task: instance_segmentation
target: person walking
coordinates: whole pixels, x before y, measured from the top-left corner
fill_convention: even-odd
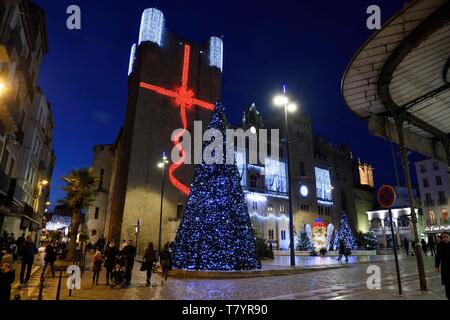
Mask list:
[[[98,285],[99,277],[102,267],[102,265],[104,261],[102,257],[101,252],[98,250],[97,250],[93,259],[93,267],[92,269],[93,273],[93,277],[92,284],[93,286],[95,282],[96,285]]]
[[[11,297],[11,288],[13,283],[15,279],[15,271],[13,267],[13,257],[9,249],[6,254],[3,255],[0,262],[0,302],[4,303],[5,302],[10,301]]]
[[[120,249],[121,253],[123,250],[127,245],[127,244],[126,240],[123,240],[121,244],[120,245],[119,251]]]
[[[169,242],[167,242],[164,246],[164,247],[160,254],[160,263],[162,270],[162,277],[161,284],[165,287],[167,287],[167,282],[168,272],[172,263],[172,259],[169,247]]]
[[[433,236],[431,236],[433,235],[429,236],[428,241],[428,246],[430,250],[431,256],[436,255],[436,246]]]
[[[404,238],[403,243],[404,249],[407,256],[409,256],[409,240],[406,238]]]
[[[343,239],[340,239],[339,242],[339,256],[337,260],[339,261],[341,260],[343,255],[345,256],[346,260],[347,263],[348,261],[347,249],[345,243]]]
[[[46,266],[50,265],[53,279],[55,277],[55,273],[54,262],[56,261],[57,257],[56,249],[55,248],[52,243],[50,243],[46,246],[45,250],[44,265],[42,273],[43,276],[45,274]]]
[[[119,251],[115,245],[115,241],[111,241],[105,250],[105,261],[104,265],[106,269],[106,284],[109,285],[109,284],[110,279],[113,283],[113,275],[114,265],[118,255],[119,255]]]
[[[150,242],[144,254],[144,267],[140,269],[143,271],[146,271],[146,286],[151,286],[151,278],[153,270],[154,265],[157,261],[156,254],[153,243]]]
[[[127,245],[122,250],[121,254],[125,256],[126,258],[127,265],[126,266],[126,285],[128,286],[131,284],[132,272],[134,264],[134,259],[136,255],[136,249],[133,245],[133,244],[132,240],[129,240]]]
[[[30,278],[35,255],[38,251],[35,245],[32,240],[32,236],[28,235],[25,243],[22,247],[22,259],[20,275],[20,287],[21,287],[27,284]],[[26,276],[25,273],[25,268],[26,270]]]
[[[17,239],[16,244],[16,249],[17,247],[16,254],[16,259],[19,260],[21,259],[22,252],[22,247],[24,244],[26,240],[25,239],[25,233],[21,233],[23,234]]]
[[[427,244],[425,240],[423,239],[421,239],[421,245],[424,256],[427,256]]]
[[[441,236],[441,241],[437,247],[437,253],[435,257],[435,268],[436,272],[441,272],[441,277],[442,283],[445,287],[446,296],[449,301],[450,299],[450,233],[444,232]]]

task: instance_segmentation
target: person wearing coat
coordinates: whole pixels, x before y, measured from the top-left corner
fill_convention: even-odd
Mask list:
[[[93,275],[93,279],[92,284],[94,284],[98,285],[99,275],[101,271],[103,262],[104,261],[103,259],[100,251],[97,251],[94,257],[93,262],[93,269],[92,267]]]
[[[35,245],[32,240],[32,239],[31,235],[27,236],[25,244],[21,247],[22,253],[22,259],[20,277],[20,286],[26,285],[28,282],[30,278],[35,255],[38,251]],[[25,269],[26,271],[26,277],[25,274]]]
[[[53,279],[55,276],[54,262],[55,262],[57,258],[57,254],[55,249],[53,245],[50,243],[46,246],[45,251],[44,265],[43,272],[41,273],[45,274],[45,270],[48,265],[50,265],[52,273]]]
[[[337,260],[339,261],[341,260],[343,255],[345,256],[346,260],[347,263],[348,261],[347,249],[345,243],[343,239],[340,239],[339,242],[339,256]]]
[[[0,264],[0,302],[5,303],[3,302],[10,301],[11,297],[11,286],[15,279],[15,271],[12,264],[13,262],[13,258],[9,250],[2,258]]]
[[[109,285],[109,280],[113,281],[113,275],[112,275],[116,259],[119,254],[119,250],[118,249],[115,245],[115,241],[111,241],[105,250],[105,261],[104,265],[106,269],[106,284]]]
[[[441,241],[437,247],[437,253],[435,257],[435,268],[436,272],[441,272],[441,277],[442,283],[445,287],[446,296],[450,301],[450,233],[444,232],[441,236]]]
[[[150,242],[147,249],[145,250],[144,257],[144,266],[143,271],[146,271],[146,285],[149,286],[151,285],[151,277],[154,265],[155,264],[157,260],[156,253],[154,249],[153,243]]]

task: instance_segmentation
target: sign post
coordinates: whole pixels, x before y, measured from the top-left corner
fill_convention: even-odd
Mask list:
[[[392,213],[391,208],[395,202],[396,198],[396,194],[395,189],[391,186],[387,185],[383,185],[379,190],[377,194],[377,199],[381,207],[388,209],[392,241],[394,250],[395,263],[396,267],[397,278],[399,294],[400,295],[402,294],[402,290],[400,274],[399,266],[398,262],[397,245],[395,239]]]

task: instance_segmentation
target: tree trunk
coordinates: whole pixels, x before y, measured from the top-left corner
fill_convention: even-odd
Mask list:
[[[80,212],[76,211],[75,210],[72,214],[71,229],[70,235],[69,246],[68,254],[66,260],[67,261],[75,261],[76,259],[76,248],[77,244],[76,243],[81,217],[81,216]]]

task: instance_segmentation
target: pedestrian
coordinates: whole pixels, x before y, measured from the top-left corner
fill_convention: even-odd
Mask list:
[[[126,257],[126,263],[127,261],[126,268],[126,285],[128,286],[131,284],[132,272],[134,264],[134,259],[136,255],[136,249],[133,245],[133,244],[132,240],[129,240],[127,245],[124,247],[121,253],[123,255]]]
[[[16,252],[17,260],[20,260],[22,253],[22,247],[25,242],[25,233],[21,233],[23,234],[17,239],[16,244],[17,251]]]
[[[32,240],[32,236],[28,235],[25,243],[22,247],[22,259],[20,277],[20,288],[28,283],[28,282],[30,278],[35,255],[38,251],[35,245]],[[26,270],[26,277],[25,274],[25,268]]]
[[[102,265],[104,261],[102,257],[101,252],[98,250],[97,250],[93,259],[93,266],[92,270],[93,272],[93,276],[92,285],[94,285],[94,282],[97,286],[98,284],[99,277],[102,267]]]
[[[416,242],[414,241],[410,241],[409,247],[410,249],[410,254],[411,256],[415,256],[416,252],[415,251],[415,246]]]
[[[151,278],[153,270],[154,265],[157,261],[156,254],[153,243],[150,242],[144,254],[144,262],[142,268],[141,266],[141,271],[146,271],[146,286],[151,286]]]
[[[431,256],[436,255],[436,246],[433,236],[431,236],[433,235],[429,236],[428,240],[428,244],[431,254]]]
[[[424,256],[427,256],[427,244],[425,240],[423,239],[421,239],[421,243],[422,249]]]
[[[55,273],[54,262],[56,261],[57,257],[56,249],[55,248],[52,243],[50,243],[46,246],[45,250],[44,265],[42,273],[44,276],[47,265],[50,265],[53,279],[55,277]]]
[[[446,296],[450,301],[450,233],[444,232],[441,236],[441,241],[437,247],[437,253],[435,257],[435,266],[436,272],[441,272],[441,277],[442,283],[445,287]]]
[[[11,286],[15,279],[15,271],[13,267],[13,257],[10,250],[1,258],[0,265],[0,302],[5,303],[3,302],[10,301],[11,297]]]
[[[115,245],[115,241],[111,241],[105,250],[105,261],[104,265],[106,269],[106,284],[109,285],[109,284],[110,279],[113,283],[113,271],[116,260],[118,255],[119,255],[119,251]]]
[[[339,256],[337,260],[339,261],[341,260],[343,255],[345,256],[346,260],[347,263],[348,261],[347,249],[345,243],[343,239],[340,239],[339,242]]]
[[[167,242],[164,246],[164,247],[160,254],[160,263],[162,270],[162,277],[161,284],[165,286],[166,287],[167,286],[167,282],[168,272],[170,267],[172,263],[172,259],[169,247],[169,242]]]
[[[404,249],[405,250],[407,257],[409,254],[409,240],[406,238],[405,237],[403,241]]]

